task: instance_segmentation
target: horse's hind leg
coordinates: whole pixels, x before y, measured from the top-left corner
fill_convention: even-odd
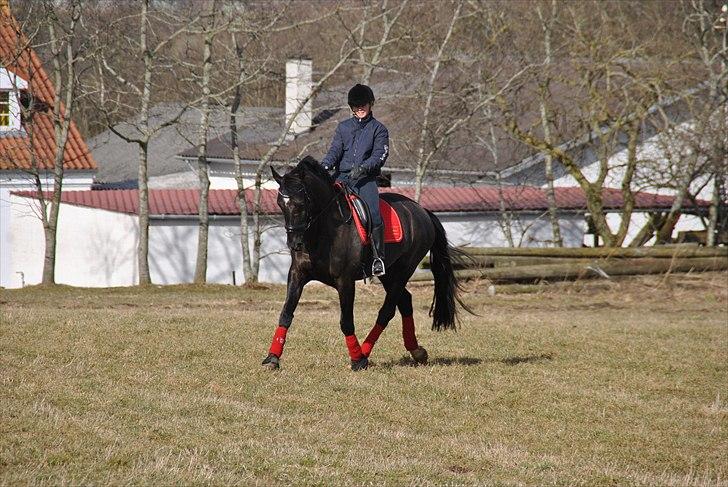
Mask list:
[[[428,357],[427,351],[418,344],[415,332],[415,327],[413,315],[412,294],[406,289],[404,289],[397,304],[397,307],[402,317],[402,334],[405,348],[409,351],[415,361],[421,364],[427,363]]]

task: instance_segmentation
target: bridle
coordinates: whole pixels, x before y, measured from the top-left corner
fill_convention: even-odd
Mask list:
[[[313,218],[308,210],[311,205],[311,200],[305,185],[302,185],[302,190],[305,202],[306,209],[306,218],[304,222],[293,224],[284,223],[284,227],[287,234],[298,233],[302,233],[308,230],[324,213],[332,204],[338,200],[339,192],[343,190],[338,184],[334,187],[340,191],[335,191],[335,192],[331,199],[327,203]],[[280,188],[278,193],[284,200],[290,198],[290,194],[284,193]],[[344,217],[341,205],[337,205],[343,220]]]

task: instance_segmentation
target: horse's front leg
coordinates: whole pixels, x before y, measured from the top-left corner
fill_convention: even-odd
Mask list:
[[[341,313],[340,320],[340,324],[341,330],[344,335],[351,362],[351,369],[355,371],[366,369],[368,365],[368,359],[362,352],[361,347],[355,334],[354,319],[353,308],[354,310],[355,288],[355,281],[347,279],[338,283],[337,288],[339,296]]]
[[[307,280],[302,277],[299,272],[291,270],[288,277],[287,290],[286,299],[281,312],[276,330],[270,347],[268,356],[263,360],[262,365],[271,369],[275,369],[279,368],[287,333],[293,321],[294,313]]]

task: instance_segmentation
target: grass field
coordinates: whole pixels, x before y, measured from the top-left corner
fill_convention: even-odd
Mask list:
[[[332,289],[308,286],[289,335],[280,372],[264,371],[259,364],[266,354],[285,291],[283,287],[162,287],[86,290],[62,287],[0,291],[0,379],[2,383],[0,434],[0,484],[216,484],[269,485],[292,484],[345,485],[728,485],[728,272],[689,276],[643,277],[553,286],[536,293],[487,295],[486,286],[471,282],[466,299],[481,316],[464,316],[459,332],[432,333],[427,315],[432,289],[428,286],[413,286],[419,342],[430,352],[430,365],[415,367],[402,347],[400,322],[397,316],[374,349],[369,370],[353,374],[348,368],[348,356],[338,325],[338,302]],[[358,335],[363,339],[373,322],[383,291],[376,285],[358,287],[357,310]]]

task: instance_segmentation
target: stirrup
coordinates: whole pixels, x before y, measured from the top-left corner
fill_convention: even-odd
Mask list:
[[[384,263],[382,259],[377,257],[373,260],[372,267],[372,276],[374,277],[378,277],[384,275],[385,275],[385,268]]]

